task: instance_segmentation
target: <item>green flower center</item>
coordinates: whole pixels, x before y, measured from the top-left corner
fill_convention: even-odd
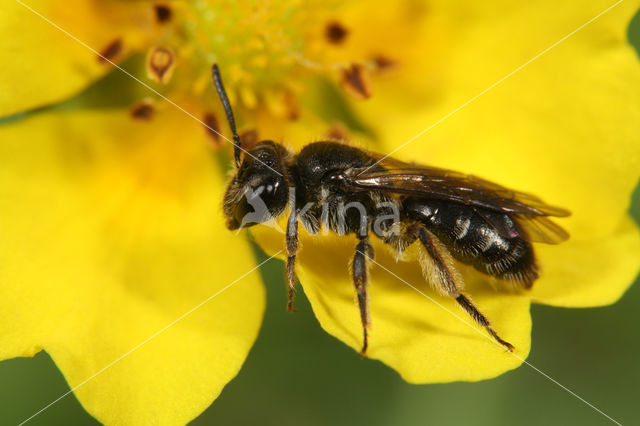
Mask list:
[[[212,2],[204,0],[197,0],[189,5],[184,11],[184,20],[182,24],[186,41],[193,46],[190,62],[198,68],[208,70],[211,63],[218,63],[222,70],[227,86],[238,95],[243,105],[250,109],[258,106],[260,95],[265,91],[291,90],[295,75],[305,66],[303,61],[305,44],[309,36],[306,32],[317,8],[313,3],[302,5],[300,1],[278,2],[248,1],[232,1]]]

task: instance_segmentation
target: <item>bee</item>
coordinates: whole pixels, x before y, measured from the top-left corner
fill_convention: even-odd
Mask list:
[[[534,195],[516,191],[477,177],[439,168],[404,162],[335,141],[320,141],[307,144],[297,154],[277,142],[265,140],[253,145],[241,159],[241,146],[233,114],[218,68],[215,64],[212,70],[214,83],[226,114],[233,137],[236,172],[228,184],[223,201],[223,210],[230,230],[248,227],[278,218],[288,212],[285,241],[287,255],[285,273],[288,289],[287,309],[292,311],[295,286],[295,265],[298,248],[298,226],[300,221],[310,234],[316,234],[324,227],[339,235],[356,237],[352,264],[352,275],[363,332],[361,355],[366,355],[370,323],[368,307],[368,266],[374,255],[371,236],[380,239],[399,257],[411,244],[419,245],[419,261],[426,279],[435,290],[454,299],[473,320],[510,352],[515,347],[498,335],[487,318],[464,291],[464,281],[454,262],[466,264],[487,275],[529,290],[538,277],[539,271],[532,243],[558,244],[570,238],[568,233],[549,218],[569,216],[568,210],[546,204]]]

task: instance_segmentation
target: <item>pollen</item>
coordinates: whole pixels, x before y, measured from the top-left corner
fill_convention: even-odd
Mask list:
[[[204,97],[215,98],[210,85],[210,75],[194,70],[209,70],[211,63],[219,63],[232,105],[241,110],[252,111],[263,109],[273,116],[294,121],[299,115],[297,92],[290,90],[293,82],[312,74],[304,62],[312,27],[317,30],[326,21],[313,13],[323,6],[321,2],[293,0],[289,2],[239,1],[225,1],[215,2],[196,0],[174,12],[173,22],[182,26],[180,46],[181,70],[184,57],[194,71],[190,84]],[[190,55],[183,55],[187,42]],[[336,70],[326,70],[328,75]]]
[[[252,88],[248,86],[242,86],[239,91],[240,98],[245,106],[249,109],[254,109],[258,104],[258,100],[256,94]]]
[[[300,115],[300,107],[296,96],[291,91],[285,90],[281,90],[279,91],[268,91],[264,93],[263,97],[267,108],[273,116],[286,119],[290,121],[294,121],[298,119]]]
[[[297,121],[303,112],[301,97],[305,94],[309,82],[318,77],[335,81],[337,77],[345,92],[358,99],[367,99],[372,92],[369,72],[376,73],[393,67],[393,60],[383,56],[373,57],[374,49],[348,48],[347,41],[363,39],[356,27],[350,28],[329,14],[335,12],[320,0],[293,0],[286,2],[268,2],[260,0],[217,1],[197,0],[178,4],[165,0],[156,0],[151,7],[155,21],[160,27],[146,58],[146,71],[148,78],[159,84],[167,85],[167,90],[186,87],[209,112],[215,107],[210,103],[216,98],[209,71],[212,63],[219,64],[231,104],[240,116],[263,111],[273,118],[289,121]],[[178,61],[180,66],[180,78],[173,77]],[[122,47],[121,43],[111,49],[117,54]],[[328,45],[345,47],[334,50]],[[326,55],[327,48],[334,52]]]

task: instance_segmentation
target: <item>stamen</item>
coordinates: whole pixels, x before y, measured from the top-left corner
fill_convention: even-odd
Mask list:
[[[100,53],[97,58],[98,62],[102,64],[106,64],[110,61],[114,61],[122,52],[123,48],[122,38],[117,38],[105,47]]]
[[[350,139],[347,127],[343,123],[339,122],[334,122],[329,129],[325,135],[330,139],[341,141],[347,141]]]
[[[206,112],[203,118],[203,122],[205,125],[205,129],[207,133],[211,138],[213,142],[215,148],[220,148],[222,145],[222,139],[220,135],[221,131],[218,119],[216,117],[212,112]]]
[[[157,22],[161,24],[165,24],[171,20],[172,16],[172,11],[170,7],[166,4],[162,3],[156,3],[154,7]]]
[[[239,136],[240,136],[241,145],[244,150],[248,150],[259,141],[259,137],[258,133],[256,129],[248,129],[241,132]]]
[[[391,71],[398,67],[398,63],[396,60],[392,59],[387,56],[380,54],[372,56],[373,63],[375,66],[377,71],[383,71],[381,72]]]
[[[258,99],[256,94],[253,89],[248,86],[241,86],[238,91],[240,98],[246,108],[253,109],[257,107],[258,103]]]
[[[337,21],[333,21],[328,23],[325,29],[325,37],[329,43],[338,45],[343,43],[347,37],[349,33],[348,29],[338,22]]]
[[[351,68],[343,69],[342,72],[342,78],[341,83],[346,92],[359,99],[368,99],[371,95],[371,85],[369,77],[364,68],[358,64],[352,64]]]
[[[173,52],[170,49],[162,47],[154,47],[149,52],[147,56],[147,74],[149,78],[158,83],[167,84],[171,79],[175,65]]]
[[[135,104],[134,104],[130,110],[131,117],[135,120],[142,121],[149,121],[154,116],[155,110],[150,100],[144,100],[140,102]]]
[[[284,100],[287,111],[287,118],[291,121],[295,121],[299,119],[300,115],[300,107],[297,98],[290,92],[286,92],[284,96]]]

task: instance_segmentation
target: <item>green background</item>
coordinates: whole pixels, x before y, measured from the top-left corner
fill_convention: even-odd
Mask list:
[[[301,291],[297,301],[298,313],[290,314],[285,311],[285,295],[281,262],[270,262],[261,270],[267,286],[268,302],[264,323],[259,337],[239,375],[226,387],[222,394],[193,424],[198,425],[403,425],[457,425],[461,424],[500,425],[576,424],[587,425],[612,424],[608,419],[527,365],[489,381],[430,385],[408,385],[392,370],[377,361],[360,358],[357,353],[322,331]],[[637,282],[619,302],[611,306],[593,309],[565,309],[533,305],[532,309],[533,323],[532,349],[528,362],[623,424],[640,424],[640,368],[637,355],[640,351],[640,286]],[[0,425],[19,423],[68,391],[69,387],[49,356],[43,351],[32,358],[18,358],[0,363]],[[30,421],[29,425],[93,425],[98,423],[84,411],[72,393]],[[636,48],[640,50],[640,15],[636,15],[629,29],[629,37]],[[631,214],[640,224],[640,190],[635,190]]]

